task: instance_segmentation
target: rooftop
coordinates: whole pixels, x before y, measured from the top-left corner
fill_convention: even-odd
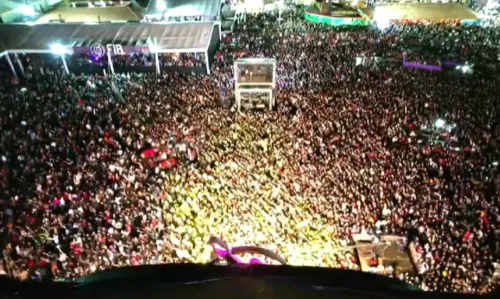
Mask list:
[[[163,14],[164,16],[181,17],[215,16],[218,15],[221,7],[221,0],[152,0],[146,10],[146,15],[152,15]]]
[[[98,43],[103,44],[119,44],[123,46],[146,46],[150,44],[156,44],[161,50],[172,51],[180,49],[204,49],[208,47],[213,29],[214,22],[197,22],[192,23],[149,24],[139,23],[113,23],[96,25],[84,24],[42,24],[30,26],[22,24],[0,25],[0,35],[2,39],[0,43],[0,51],[8,50],[45,51],[50,51],[50,45],[56,43],[69,47],[83,47]]]
[[[75,8],[69,7],[61,8],[57,8],[43,15],[37,19],[36,23],[47,23],[56,20],[63,20],[67,23],[103,22],[124,21],[139,21],[140,17],[135,14],[130,8],[129,6],[110,6],[106,7],[83,7]]]

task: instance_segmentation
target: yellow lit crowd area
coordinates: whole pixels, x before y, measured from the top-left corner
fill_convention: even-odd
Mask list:
[[[304,184],[306,179],[297,177],[298,163],[287,159],[286,149],[281,146],[283,136],[291,129],[290,125],[272,115],[241,116],[237,122],[221,130],[209,140],[205,146],[202,163],[210,166],[198,169],[192,169],[184,173],[169,174],[166,178],[167,189],[164,205],[166,222],[173,222],[175,227],[170,236],[180,258],[198,262],[209,262],[212,250],[207,244],[211,235],[223,238],[230,246],[255,245],[277,252],[292,265],[298,265],[358,268],[357,264],[344,257],[340,260],[336,254],[341,245],[347,243],[338,239],[339,233],[332,224],[338,217],[332,214],[325,215],[315,208],[327,203],[326,198],[310,198]],[[272,127],[272,131],[262,132],[260,127]],[[221,161],[217,159],[218,155],[226,157]]]

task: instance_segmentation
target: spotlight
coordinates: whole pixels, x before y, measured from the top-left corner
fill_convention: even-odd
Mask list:
[[[157,0],[156,5],[156,9],[162,11],[164,11],[166,8],[166,4],[164,0]]]
[[[161,50],[159,46],[155,44],[150,44],[149,47],[149,49],[151,53],[155,53]]]
[[[53,53],[53,54],[62,55],[66,54],[68,52],[66,48],[66,47],[61,44],[57,43],[50,45],[50,48]]]
[[[446,121],[442,119],[438,119],[434,122],[436,123],[434,124],[436,128],[440,129],[441,128],[446,124]]]
[[[19,11],[25,16],[34,16],[36,13],[33,7],[28,5],[22,5],[19,7]]]

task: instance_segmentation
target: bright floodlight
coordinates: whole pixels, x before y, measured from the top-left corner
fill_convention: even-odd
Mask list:
[[[391,24],[391,20],[398,19],[398,17],[396,13],[389,7],[383,6],[376,6],[374,12],[374,18],[373,18],[379,30],[383,31],[388,28],[389,28]]]
[[[437,119],[435,122],[435,127],[439,129],[443,127],[446,123],[445,120],[441,119]]]
[[[157,10],[158,10],[162,11],[166,9],[166,4],[164,0],[157,0],[156,5]]]
[[[149,47],[149,49],[151,53],[155,53],[159,51],[160,49],[160,47],[159,46],[154,44],[150,44]]]
[[[28,5],[21,5],[19,8],[19,10],[23,15],[28,16],[34,16],[36,13],[33,7]]]
[[[376,27],[382,31],[383,31],[390,27],[391,23],[391,19],[383,17],[381,17],[376,19],[375,18]]]
[[[63,55],[67,52],[66,47],[61,44],[55,43],[57,44],[52,44],[51,43],[50,48],[53,54],[62,55]]]

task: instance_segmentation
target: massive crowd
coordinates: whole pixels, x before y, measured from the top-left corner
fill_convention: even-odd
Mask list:
[[[426,56],[444,54],[462,62],[491,63],[498,54],[498,30],[456,27],[396,25],[389,35],[367,27],[333,28],[305,22],[298,16],[290,13],[280,25],[272,14],[250,16],[222,41],[210,76],[130,74],[113,77],[64,75],[61,71],[47,72],[18,86],[2,79],[0,98],[0,219],[1,271],[22,278],[72,278],[112,267],[145,264],[210,261],[212,249],[206,244],[210,235],[220,236],[230,244],[254,244],[280,253],[290,264],[359,269],[356,252],[344,249],[352,243],[352,233],[404,235],[415,242],[420,256],[419,265],[423,271],[418,275],[392,274],[429,290],[483,293],[493,288],[493,263],[500,259],[500,179],[498,175],[500,118],[498,77],[485,77],[480,74],[467,75],[454,71],[437,73],[375,64],[355,66],[354,57],[401,57],[413,40],[421,47],[412,50]],[[233,89],[232,63],[237,56],[278,58],[277,107],[272,111],[248,111],[237,113],[220,105],[218,88]]]
[[[168,54],[163,54],[159,55],[160,66],[163,67],[177,66],[178,67],[206,67],[205,60],[205,53],[182,53],[178,55]]]

